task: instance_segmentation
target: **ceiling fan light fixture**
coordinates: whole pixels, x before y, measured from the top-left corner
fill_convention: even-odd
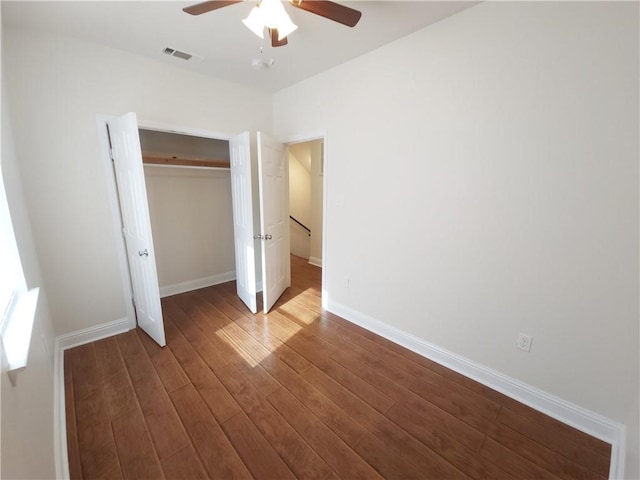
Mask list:
[[[264,39],[264,24],[262,12],[259,7],[253,7],[248,17],[242,20],[245,26],[246,26],[260,38]]]
[[[276,27],[278,32],[278,40],[281,40],[286,37],[298,28],[298,26],[294,24],[288,15],[283,11],[283,15],[280,20],[278,26]]]
[[[298,28],[292,21],[285,10],[281,0],[262,0],[258,6],[253,8],[248,16],[243,22],[248,28],[261,38],[264,38],[264,28],[277,29],[280,41]]]

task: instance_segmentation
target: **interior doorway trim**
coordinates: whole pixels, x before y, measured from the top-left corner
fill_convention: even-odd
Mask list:
[[[123,234],[117,234],[122,230],[122,222],[115,178],[109,152],[109,140],[106,125],[109,120],[116,118],[116,115],[96,114],[96,120],[100,149],[104,171],[105,180],[113,227],[116,234],[116,251],[122,286],[123,297],[125,302],[127,324],[130,329],[134,329],[136,325],[135,311],[132,303],[133,293]],[[224,133],[160,123],[140,119],[137,126],[142,129],[159,131],[170,133],[189,135],[220,140],[229,140],[233,135]]]
[[[322,204],[322,269],[321,302],[323,310],[327,308],[328,300],[328,294],[326,288],[326,274],[328,262],[328,257],[327,240],[329,232],[327,226],[328,196],[328,176],[329,172],[328,151],[328,135],[326,130],[309,132],[303,132],[286,135],[278,138],[279,142],[289,147],[289,145],[318,140],[323,140],[322,159],[322,170],[323,174],[322,185],[322,191],[323,195]]]

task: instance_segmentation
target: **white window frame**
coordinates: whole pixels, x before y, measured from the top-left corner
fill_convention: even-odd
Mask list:
[[[5,292],[12,290],[11,295],[2,295],[5,299],[0,306],[0,330],[2,370],[7,372],[13,386],[17,384],[17,373],[26,367],[39,292],[39,288],[28,290],[18,250],[1,171],[0,169],[0,279],[3,285],[8,287]]]

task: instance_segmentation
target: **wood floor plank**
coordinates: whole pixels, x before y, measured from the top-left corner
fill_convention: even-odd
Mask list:
[[[303,357],[290,347],[285,342],[298,333],[299,329],[293,330],[285,328],[272,314],[264,317],[260,322],[257,317],[253,317],[243,316],[234,322],[261,343],[271,352],[297,372],[301,372],[310,366],[310,362]]]
[[[412,393],[407,389],[393,380],[369,367],[369,365],[352,350],[339,350],[332,354],[331,359],[350,372],[365,381],[373,387],[396,401],[406,399],[408,395]]]
[[[451,414],[445,411],[416,395],[408,394],[405,399],[396,403],[392,408],[404,408],[415,412],[429,419],[441,428],[451,433],[457,440],[468,448],[478,451],[485,436],[485,432],[477,429]]]
[[[370,355],[364,355],[360,351],[353,350],[349,351],[339,351],[331,357],[346,366],[347,362],[353,370],[354,366],[362,371],[364,369],[375,373],[365,373],[377,386],[396,398],[401,397],[406,398],[406,392],[398,389],[408,390],[472,426],[481,429],[486,428],[497,416],[500,406],[469,391],[466,396],[446,387],[439,381],[433,382],[410,374],[378,360]]]
[[[280,388],[281,384],[260,365],[256,365],[254,366],[249,364],[244,361],[237,361],[232,364],[248,378],[256,389],[264,398],[274,391]]]
[[[311,324],[320,318],[321,315],[306,308],[302,305],[294,302],[284,302],[276,306],[274,310],[289,318],[303,327]]]
[[[192,318],[178,306],[176,302],[167,301],[167,314],[178,328],[181,333],[192,345],[210,368],[214,369],[225,366],[237,354],[233,349],[214,334],[208,334],[196,325]]]
[[[124,375],[126,368],[118,347],[115,337],[110,337],[95,342],[94,345],[96,360],[102,379],[107,380],[117,375]]]
[[[103,386],[103,392],[109,413],[112,420],[132,412],[138,408],[138,404],[134,389],[126,372],[122,374],[117,374],[108,379]]]
[[[292,301],[296,302],[308,309],[319,314],[322,312],[322,311],[317,293],[311,293],[308,289],[304,290],[300,290],[293,287],[292,290],[297,290],[296,294]]]
[[[170,347],[176,358],[179,361],[187,376],[219,423],[221,423],[241,411],[239,406],[232,396],[226,389],[193,348],[189,342],[180,335],[174,338]]]
[[[331,474],[331,469],[288,423],[285,418],[276,411],[271,404],[262,398],[242,373],[233,366],[229,366],[226,370],[218,374],[221,380],[233,394],[249,417],[297,477],[312,480],[322,480]]]
[[[251,475],[220,427],[192,385],[187,385],[171,392],[170,396],[180,416],[186,427],[192,442],[210,476],[214,478],[243,478],[250,479]]]
[[[382,477],[334,433],[308,410],[290,393],[286,389],[282,388],[269,395],[268,399],[272,404],[287,420],[292,426],[339,476],[346,479],[360,479],[367,480]]]
[[[121,416],[112,422],[112,426],[119,458],[124,478],[131,479],[147,478],[160,479],[165,478],[148,432],[144,418],[140,410],[137,409],[131,413]]]
[[[296,477],[269,443],[244,413],[239,413],[221,425],[227,436],[231,441],[234,447],[255,479],[269,479],[273,478],[284,479],[295,479]]]
[[[581,479],[598,478],[595,473],[559,454],[508,427],[501,425],[497,425],[494,430],[489,433],[493,440],[507,447],[515,453],[544,469],[551,472],[558,472],[562,477],[577,479]]]
[[[230,323],[223,329],[216,331],[217,335],[236,351],[242,358],[247,363],[253,366],[261,363],[263,359],[272,355],[271,352],[244,330],[234,323]]]
[[[74,377],[74,395],[76,400],[94,396],[102,389],[102,379],[95,355],[95,349],[93,344],[86,344],[69,350],[68,360]]]
[[[361,399],[366,401],[367,403],[378,411],[382,413],[386,412],[396,401],[383,393],[357,375],[332,360],[324,366],[323,371],[329,376]]]
[[[570,441],[591,452],[596,455],[609,458],[611,454],[611,445],[577,430],[512,399],[508,399],[504,405],[501,421],[505,423],[508,413],[512,412],[533,425],[537,425],[558,436],[566,441]],[[513,420],[515,417],[508,417]]]
[[[135,330],[116,336],[121,351],[139,403],[152,438],[159,458],[162,460],[189,444],[188,437],[163,385],[156,373],[151,361],[139,340]]]
[[[73,374],[70,359],[69,361],[70,350],[64,351],[64,375],[65,399],[67,446],[69,468],[70,480],[82,479],[82,471],[78,441],[74,392],[73,387]]]
[[[231,324],[240,313],[236,311],[230,316],[226,315],[222,307],[225,301],[221,300],[214,303],[209,301],[208,297],[202,295],[202,291],[199,290],[181,295],[176,300],[181,308],[184,310],[203,331],[211,330],[213,332],[222,329]]]
[[[147,334],[139,329],[135,329],[139,338],[145,347],[153,365],[157,373],[167,392],[170,392],[187,384],[189,381],[187,377],[179,363],[175,358],[170,348],[161,348],[154,342],[150,338]],[[152,346],[144,345],[151,342]],[[160,348],[160,350],[155,349]]]
[[[487,437],[480,450],[481,455],[508,473],[510,477],[525,480],[535,479],[548,480],[557,480],[559,477],[539,467],[513,452],[513,451],[490,438]]]
[[[429,470],[424,470],[409,459],[402,455],[390,455],[386,443],[373,434],[369,433],[354,446],[355,451],[379,472],[385,478],[419,479],[430,478],[447,479],[452,478],[467,479],[465,475],[458,473],[454,476],[444,475],[441,471],[436,474]]]
[[[460,387],[456,384],[448,388],[443,384],[441,376],[433,373],[429,376],[420,374],[415,375],[402,368],[402,364],[395,355],[382,355],[381,350],[375,349],[376,353],[371,349],[367,351],[363,349],[349,351],[350,355],[355,356],[355,361],[365,365],[411,391],[455,416],[474,426],[483,426],[486,419],[495,420],[500,409],[500,405],[471,391],[459,392]]]
[[[264,359],[262,366],[318,418],[322,421],[347,444],[352,446],[365,435],[366,430],[339,407],[275,357]]]
[[[191,445],[189,445],[170,456],[162,462],[162,466],[165,476],[168,480],[173,479],[205,480],[210,478],[209,477],[197,454]]]
[[[139,339],[143,346],[147,352],[148,355],[152,360],[155,355],[161,354],[165,349],[153,340],[147,333],[140,329],[136,329],[138,334]],[[166,336],[166,325],[165,328],[165,338]]]
[[[112,434],[108,411],[101,392],[97,392],[90,397],[76,398],[76,411],[78,438],[83,477],[87,479],[100,478],[107,479],[111,478],[116,479],[123,478],[120,466],[114,438]]]
[[[500,479],[509,477],[506,472],[457,440],[455,436],[450,434],[448,429],[444,428],[441,421],[436,418],[421,415],[399,403],[389,409],[387,413],[388,418],[459,469],[473,478]]]
[[[356,396],[338,382],[316,367],[312,366],[301,375],[307,382],[321,393],[332,401],[357,422],[369,431],[373,430],[384,416],[373,408],[364,400]]]
[[[369,332],[367,336],[348,328],[345,328],[343,324],[338,324],[335,320],[327,321],[324,328],[323,335],[334,335],[346,340],[361,353],[369,356],[384,364],[393,365],[394,368],[420,378],[426,379],[432,382],[438,382],[442,381],[442,375],[429,367],[434,363],[423,358],[423,362],[417,363],[414,359],[417,355],[389,341]]]
[[[350,352],[340,351],[331,358],[340,360],[345,368],[349,368],[353,373],[377,388],[403,404],[407,408],[412,408],[418,412],[439,420],[445,428],[449,429],[455,433],[468,447],[478,449],[485,435],[455,416],[419,396],[388,378],[367,367],[367,364],[359,361],[358,356]]]
[[[596,474],[602,477],[607,477],[609,470],[609,456],[601,455],[598,451],[594,451],[589,448],[590,445],[584,445],[582,440],[584,436],[576,434],[569,437],[564,433],[558,432],[558,429],[551,428],[547,425],[529,421],[523,417],[504,407],[499,414],[498,421],[517,431],[523,435],[535,441],[552,449],[576,463],[584,466]]]
[[[404,475],[410,477],[414,476],[412,472],[419,472],[432,478],[466,478],[464,474],[433,451],[430,446],[421,443],[392,421],[371,407],[364,401],[355,396],[321,371],[312,367],[304,373],[304,377],[315,387],[334,402],[348,414],[366,428],[370,433],[365,441],[360,440],[354,448],[373,465],[380,463],[379,472],[387,464],[385,459],[381,458],[382,453],[389,457],[393,457],[388,466],[394,465],[398,458],[412,468]],[[370,447],[372,457],[368,457],[366,453]],[[385,445],[383,450],[377,449],[381,445]]]

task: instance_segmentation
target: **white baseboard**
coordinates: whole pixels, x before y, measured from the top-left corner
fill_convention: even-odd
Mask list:
[[[609,479],[624,478],[625,444],[625,426],[621,424],[510,377],[392,326],[340,304],[329,300],[327,310],[349,321],[392,341],[421,355],[485,385],[566,424],[612,445],[611,461]]]
[[[132,327],[128,318],[123,318],[118,320],[113,321],[61,335],[56,338],[56,350],[64,350],[105,338],[129,331]]]
[[[160,288],[160,294],[161,298],[194,290],[231,281],[236,279],[236,271],[232,271],[211,276],[165,286]]]
[[[68,479],[70,476],[69,472],[67,442],[65,400],[64,375],[64,350],[60,349],[57,338],[55,342],[54,365],[53,379],[54,395],[54,448],[56,475],[56,479]]]
[[[309,257],[308,262],[309,264],[322,268],[322,260],[321,258],[313,257]]]
[[[131,329],[129,318],[124,318],[55,337],[55,343],[53,379],[54,383],[54,448],[56,473],[57,479],[69,479],[69,474],[65,405],[64,370],[64,350],[125,332]]]

